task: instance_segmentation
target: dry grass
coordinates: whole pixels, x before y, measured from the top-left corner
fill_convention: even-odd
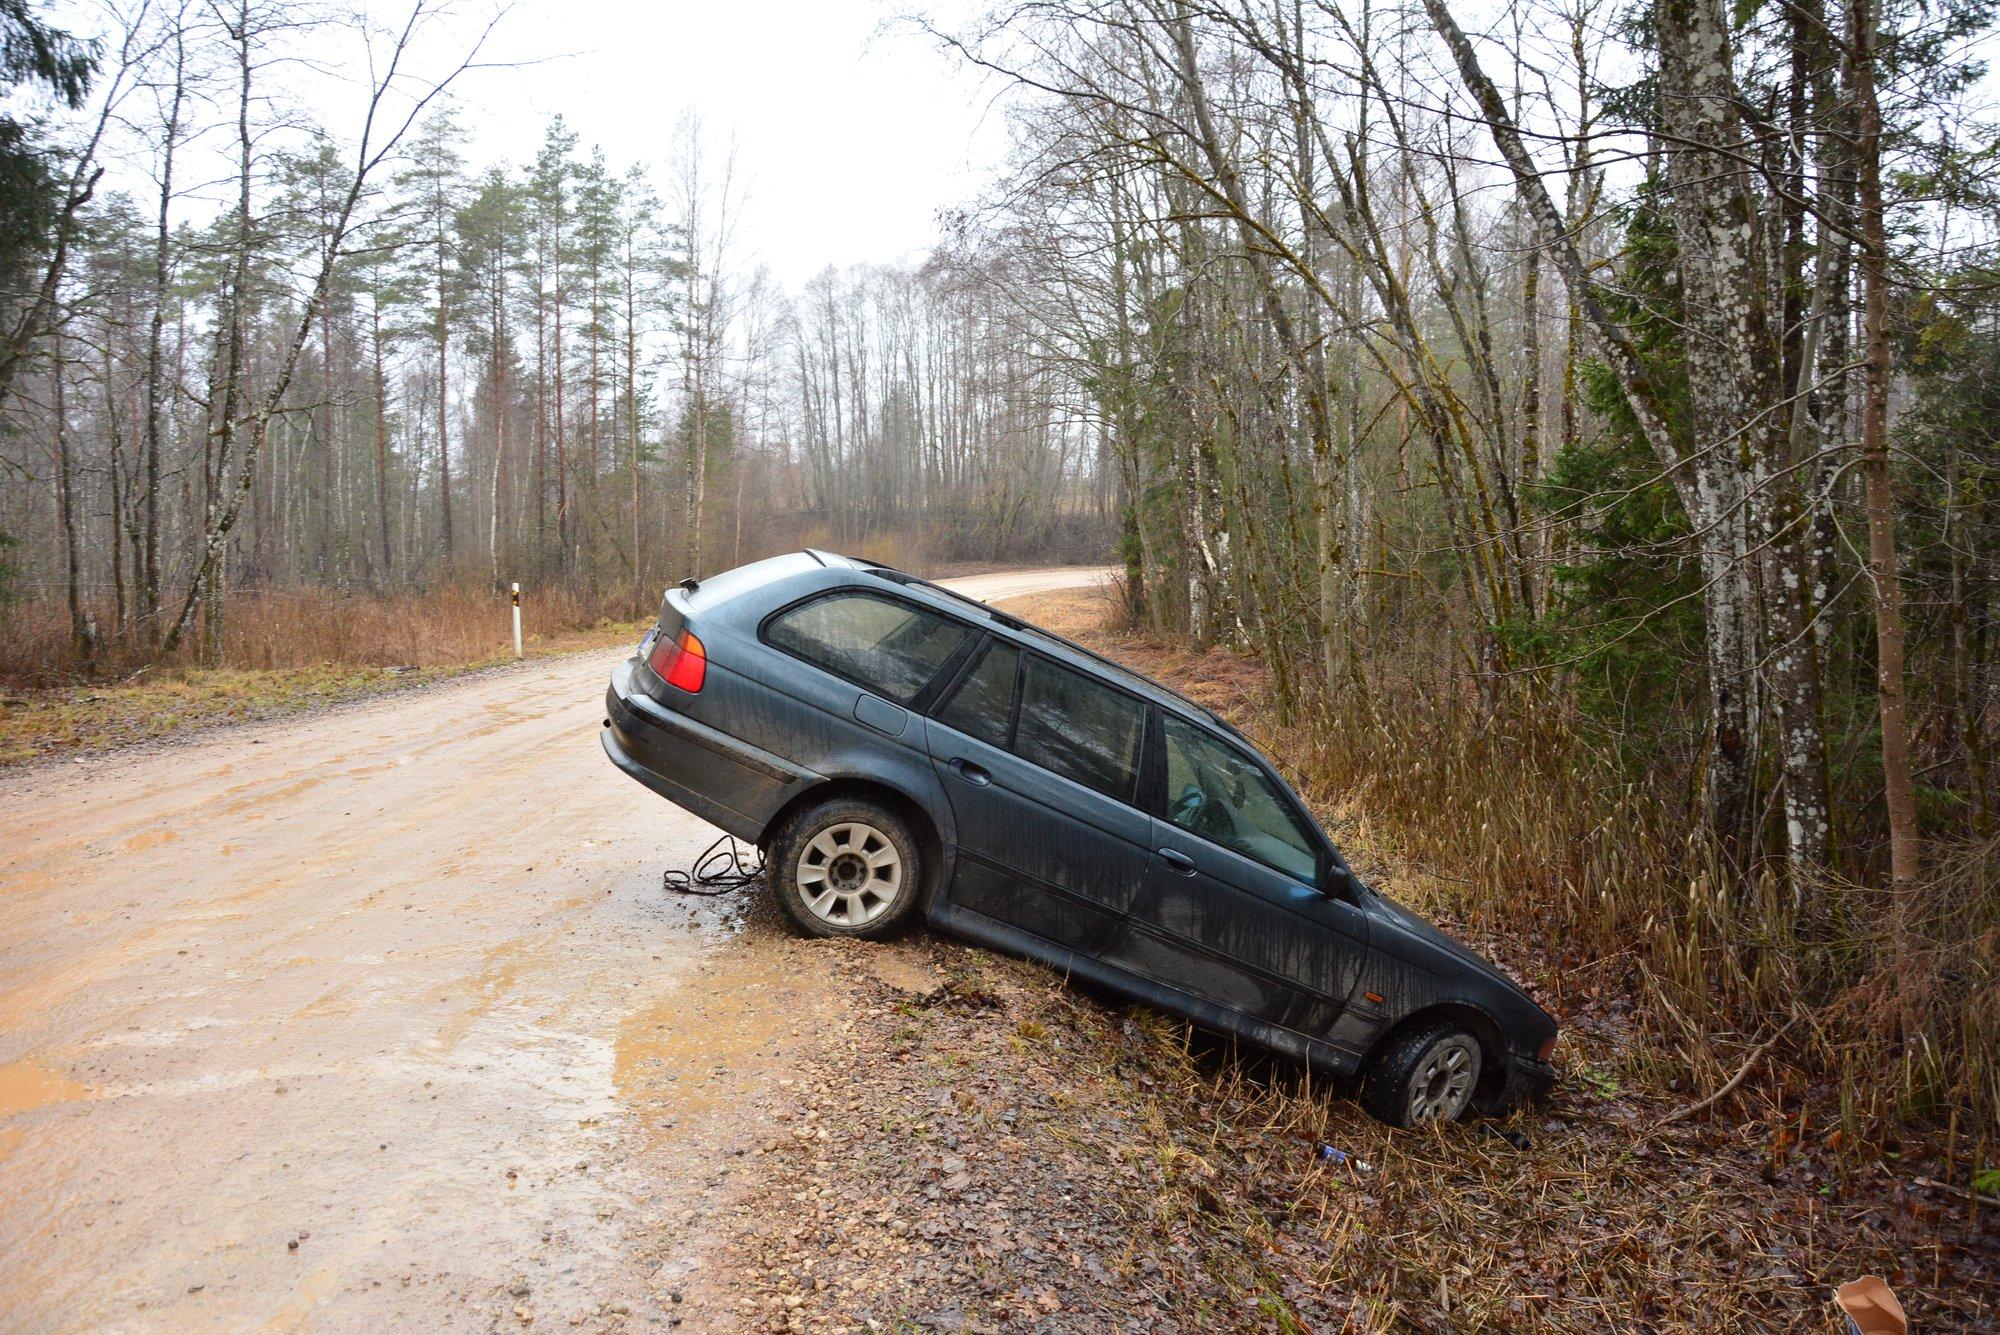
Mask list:
[[[457,666],[489,659],[511,647],[511,627],[508,598],[482,585],[464,585],[412,595],[289,591],[239,593],[230,600],[219,667],[256,670],[308,668],[331,664],[357,668],[431,668]],[[43,602],[0,609],[7,631],[0,638],[0,682],[14,687],[71,684],[83,679],[116,680],[138,670],[192,666],[197,660],[191,644],[160,663],[142,645],[108,646],[94,668],[80,661],[70,641],[67,613],[61,605]],[[524,624],[529,635],[540,639],[632,620],[629,594],[586,595],[557,586],[524,594]]]
[[[1921,1219],[1878,1177],[1840,1178],[1796,1162],[1774,1166],[1754,1127],[1654,1126],[1673,1093],[1621,1079],[1598,1032],[1572,1054],[1572,1074],[1546,1107],[1495,1130],[1481,1123],[1393,1133],[1290,1065],[1239,1052],[1146,1008],[1105,1003],[1040,968],[922,935],[893,945],[829,944],[827,962],[865,989],[849,1009],[855,1019],[801,1082],[824,1144],[777,1128],[757,1161],[759,1192],[736,1216],[727,1248],[754,1285],[744,1309],[776,1313],[767,1329],[1009,1330],[1682,1332],[1832,1330],[1829,1288],[1864,1272],[1887,1275],[1925,1331],[1985,1328],[1996,1313],[1995,1247],[1966,1239],[1964,1221]],[[855,967],[876,952],[926,961],[943,986],[901,995],[884,980],[916,972]],[[966,1166],[957,1187],[943,1184],[947,1155]]]
[[[107,653],[91,675],[74,659],[61,610],[45,606],[8,609],[9,626],[0,646],[0,765],[160,738],[213,724],[266,717],[418,684],[512,659],[508,600],[481,588],[387,597],[290,593],[241,596],[232,603],[222,667],[197,667],[189,650],[154,664],[135,650]],[[637,639],[640,623],[613,619],[627,609],[615,603],[553,591],[524,598],[525,648],[530,655],[564,652]]]
[[[1526,907],[1560,1003],[1577,977],[1631,994],[1663,1077],[1681,1076],[1699,1089],[1720,1086],[1755,1043],[1793,1025],[1765,1084],[1789,1102],[1808,1098],[1806,1083],[1825,1076],[1840,1109],[1839,1135],[1865,1154],[1897,1138],[1908,1124],[1959,1116],[1973,1161],[1991,1163],[2000,1108],[2000,861],[1993,846],[1943,850],[1916,903],[1897,904],[1884,889],[1831,880],[1813,889],[1819,912],[1803,918],[1789,889],[1766,879],[1744,888],[1695,829],[1682,794],[1624,775],[1580,740],[1561,716],[1521,703],[1489,720],[1470,705],[1409,690],[1377,690],[1329,702],[1326,712],[1290,736],[1287,757],[1316,799],[1337,811],[1352,843],[1405,871],[1401,892],[1486,934],[1518,936]]]
[[[1119,1015],[1053,986],[1038,998],[1027,1023],[1063,1039],[1048,1054],[1074,1086],[1123,1081],[1143,1105],[1143,1145],[1170,1169],[1149,1226],[1200,1240],[1207,1267],[1232,1278],[1241,1315],[1214,1328],[1387,1331],[1768,1331],[1833,1328],[1828,1298],[1833,1285],[1866,1272],[1889,1276],[1924,1330],[1977,1329],[1996,1316],[1995,1248],[1915,1217],[1880,1182],[1823,1180],[1799,1168],[1774,1173],[1761,1145],[1684,1126],[1653,1132],[1659,1092],[1623,1086],[1600,1067],[1575,1072],[1546,1108],[1508,1124],[1524,1147],[1476,1124],[1394,1133],[1289,1068],[1237,1053],[1141,1010]]]

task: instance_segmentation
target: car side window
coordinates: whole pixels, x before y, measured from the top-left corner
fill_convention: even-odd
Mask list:
[[[1145,709],[1139,701],[1079,673],[1031,655],[1026,662],[1013,750],[1024,759],[1122,801],[1131,801],[1136,788]]]
[[[936,714],[938,721],[983,742],[1003,748],[1007,745],[1020,653],[1015,647],[995,642],[989,646],[978,664]]]
[[[1167,816],[1178,827],[1270,866],[1306,884],[1316,884],[1320,846],[1275,783],[1249,757],[1180,719],[1164,717]]]
[[[908,604],[860,591],[823,597],[780,614],[765,626],[767,642],[898,703],[908,704],[970,635],[969,628]]]

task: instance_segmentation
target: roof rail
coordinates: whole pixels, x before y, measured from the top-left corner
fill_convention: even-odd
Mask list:
[[[1139,673],[1109,657],[1058,633],[1003,613],[995,613],[1003,623],[1053,641],[1069,650],[1106,666],[1128,677],[1137,677],[1185,705],[1200,715],[1221,725],[1233,735],[1241,735],[1238,729],[1215,711],[1175,687]]]
[[[925,578],[907,573],[885,565],[871,563],[863,567],[866,571],[886,577],[896,583],[908,586],[914,585],[941,596],[976,608],[996,619],[1005,619],[1006,615],[983,601]]]
[[[1239,737],[1241,731],[1212,709],[1172,686],[1136,672],[1130,667],[1058,633],[1015,616],[961,592],[946,587],[927,579],[880,565],[864,565],[864,570],[885,576],[900,584],[917,586],[945,597],[978,608],[996,622],[1008,628],[1033,634],[1128,677],[1136,678],[1170,696]]]

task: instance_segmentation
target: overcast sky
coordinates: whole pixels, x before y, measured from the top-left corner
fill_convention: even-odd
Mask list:
[[[470,75],[457,91],[475,162],[531,160],[550,116],[561,112],[587,148],[600,143],[615,169],[638,160],[652,164],[659,183],[681,111],[695,111],[718,152],[735,140],[737,176],[749,199],[740,216],[739,259],[766,263],[780,282],[793,289],[826,266],[911,259],[922,254],[936,234],[935,215],[976,195],[1006,150],[1003,117],[990,104],[994,88],[894,18],[903,9],[875,0],[820,0],[816,3],[692,3],[687,0],[519,0],[497,29],[489,51],[495,59],[538,64]]]

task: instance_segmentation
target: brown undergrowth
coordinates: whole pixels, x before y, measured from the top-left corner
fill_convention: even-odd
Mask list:
[[[511,646],[511,614],[508,596],[483,584],[463,584],[414,593],[339,592],[319,590],[242,591],[230,598],[220,655],[204,664],[191,641],[161,659],[136,635],[121,641],[107,634],[94,662],[81,660],[73,643],[66,609],[54,601],[0,606],[0,683],[16,688],[116,682],[138,673],[207,666],[249,671],[317,668],[330,664],[352,669],[457,667],[494,658]],[[635,613],[631,593],[594,594],[559,586],[528,589],[523,596],[525,634],[542,640],[633,620]],[[98,626],[110,626],[110,608],[98,608]]]
[[[1237,1051],[1149,1010],[1094,997],[1037,968],[924,934],[886,946],[840,943],[837,962],[856,994],[837,1050],[797,1072],[801,1111],[774,1126],[756,1161],[760,1175],[712,1259],[722,1272],[745,1276],[735,1315],[744,1328],[775,1331],[1144,1332],[1333,1331],[1833,1331],[1829,1287],[1864,1272],[1888,1275],[1925,1331],[1985,1329],[1995,1315],[1994,1248],[1914,1216],[1910,1195],[1876,1179],[1836,1182],[1797,1162],[1775,1169],[1759,1145],[1709,1125],[1654,1126],[1677,1096],[1616,1075],[1617,1015],[1591,1019],[1550,1104],[1505,1123],[1393,1133],[1293,1067]],[[923,966],[937,984],[891,986],[892,970],[843,964],[877,955]]]
[[[1913,1125],[1951,1125],[1948,1171],[1968,1187],[2000,1154],[2000,846],[1935,847],[1929,877],[1901,902],[1886,888],[1830,878],[1798,891],[1766,876],[1748,885],[1727,870],[1690,815],[1684,795],[1623,773],[1579,738],[1567,720],[1519,703],[1488,720],[1472,706],[1393,686],[1345,695],[1287,738],[1283,754],[1312,797],[1344,821],[1349,841],[1402,871],[1402,893],[1490,933],[1524,937],[1549,958],[1559,998],[1577,969],[1591,987],[1630,995],[1658,1073],[1713,1090],[1767,1042],[1771,1054],[1742,1086],[1741,1112],[1765,1095],[1796,1112],[1832,1100],[1835,1119],[1814,1131],[1869,1155],[1895,1146]]]
[[[62,626],[30,608],[10,626],[0,653],[0,766],[169,737],[216,724],[272,717],[418,685],[513,661],[508,601],[483,590],[401,598],[244,595],[233,605],[223,667],[198,666],[186,652],[155,664],[109,656],[85,679],[63,665],[69,651]],[[558,596],[529,602],[523,646],[531,657],[637,641],[642,623],[615,620],[593,601]]]

